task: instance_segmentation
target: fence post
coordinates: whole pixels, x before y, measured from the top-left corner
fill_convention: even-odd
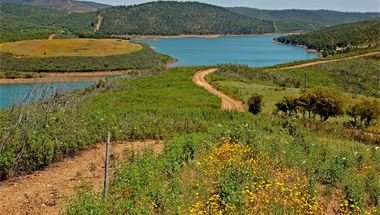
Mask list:
[[[103,196],[106,201],[106,199],[108,191],[108,177],[109,161],[109,152],[110,136],[110,132],[108,132],[107,140],[106,145],[106,151],[105,164],[104,181],[104,190],[103,195],[105,196]]]

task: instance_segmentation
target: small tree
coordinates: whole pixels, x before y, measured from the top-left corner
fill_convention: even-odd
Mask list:
[[[315,93],[313,91],[309,90],[309,91],[304,92],[299,98],[297,103],[299,107],[305,115],[305,111],[306,112],[308,113],[308,117],[309,119],[311,118],[311,114],[316,107],[315,105],[317,101],[317,97]]]
[[[347,110],[347,115],[348,115],[353,118],[353,121],[350,122],[355,126],[358,127],[364,126],[367,127],[371,125],[376,123],[376,122],[380,117],[380,103],[376,100],[371,101],[367,99],[364,99],[352,106]]]
[[[283,98],[282,101],[279,102],[275,104],[278,110],[285,113],[286,115],[290,115],[297,114],[298,106],[298,98],[288,97],[287,96]]]
[[[319,115],[323,121],[327,121],[330,117],[336,117],[341,115],[344,113],[343,108],[343,100],[337,91],[323,87],[319,87],[311,90],[306,93],[310,93],[314,94],[313,97],[315,96],[315,102],[314,106],[312,110],[313,113]]]
[[[261,112],[262,110],[262,104],[263,96],[256,93],[251,96],[251,97],[248,101],[248,107],[249,112],[255,115]]]

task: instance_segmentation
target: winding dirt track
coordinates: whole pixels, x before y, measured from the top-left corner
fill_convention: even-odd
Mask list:
[[[104,167],[105,149],[105,144],[99,144],[87,150],[84,150],[74,157],[65,159],[61,162],[56,163],[41,171],[38,171],[32,174],[7,180],[0,183],[0,215],[27,215],[42,214],[47,215],[60,214],[65,205],[65,199],[75,193],[76,188],[84,183],[91,185],[99,192],[102,188]],[[123,161],[117,157],[122,157],[125,152],[136,153],[138,154],[147,149],[153,150],[153,152],[158,154],[162,152],[164,144],[154,141],[148,141],[144,142],[115,142],[110,144],[111,159],[111,163]],[[111,165],[111,174],[113,169]]]
[[[214,72],[218,70],[217,68],[209,68],[211,69],[206,69],[198,71],[193,77],[192,79],[195,84],[204,88],[211,93],[219,97],[222,101],[221,109],[224,110],[229,111],[233,111],[244,112],[244,106],[242,102],[234,99],[219,91],[209,84],[205,79],[205,77],[209,74]]]
[[[356,58],[370,56],[378,54],[380,54],[380,52],[373,52],[369,53],[360,55],[357,55],[349,57],[342,58],[330,60],[318,61],[308,63],[298,64],[300,65],[289,66],[280,68],[272,69],[270,70],[286,70],[291,69],[302,68],[317,65],[329,63],[338,62],[344,60],[354,59]]]
[[[97,17],[97,23],[96,23],[94,31],[95,33],[99,31],[101,27],[103,19],[103,16],[99,15]]]

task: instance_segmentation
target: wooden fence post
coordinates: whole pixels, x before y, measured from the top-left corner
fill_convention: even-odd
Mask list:
[[[105,164],[104,181],[104,191],[103,196],[106,201],[106,199],[108,191],[108,177],[109,161],[109,152],[110,136],[110,132],[108,132],[107,140],[106,145],[106,151]]]

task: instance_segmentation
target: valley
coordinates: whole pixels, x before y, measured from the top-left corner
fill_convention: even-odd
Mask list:
[[[111,6],[98,3],[67,0],[0,0],[0,214],[198,214],[378,214],[380,210],[380,74],[379,13],[292,9],[276,10],[218,6],[200,2],[159,1],[126,6]],[[106,158],[106,142],[109,136],[110,156]],[[107,173],[107,160],[111,162]]]

